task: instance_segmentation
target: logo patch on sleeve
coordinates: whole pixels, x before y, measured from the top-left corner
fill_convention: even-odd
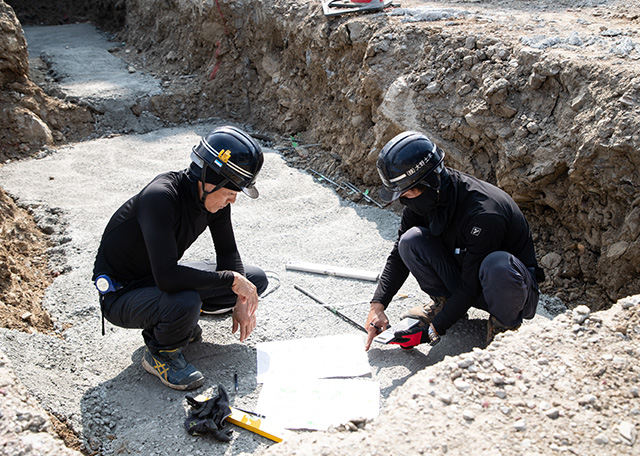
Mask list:
[[[470,234],[474,236],[479,236],[482,230],[480,227],[475,226],[471,229],[471,233]]]

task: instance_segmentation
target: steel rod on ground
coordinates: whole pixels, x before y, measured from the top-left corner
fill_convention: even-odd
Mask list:
[[[305,290],[298,285],[294,285],[294,288],[312,299],[323,306],[326,309],[330,311],[339,317],[353,326],[366,333],[367,333],[366,329],[362,326],[337,310],[329,306],[321,300],[311,293]]]
[[[370,196],[363,192],[354,185],[349,182],[347,182],[347,186],[354,191],[361,194],[366,200],[376,205],[381,208],[383,208],[383,206],[379,203],[371,198]]]
[[[348,189],[318,172],[310,168],[308,168],[308,172],[309,171],[333,185],[343,190],[348,191],[350,190]]]
[[[321,143],[315,143],[313,144],[305,144],[294,146],[290,146],[278,147],[273,150],[279,151],[291,149],[304,148],[312,147],[321,146]]]

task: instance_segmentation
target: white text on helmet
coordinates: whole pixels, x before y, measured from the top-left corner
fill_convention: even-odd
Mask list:
[[[421,160],[412,168],[406,171],[405,173],[390,180],[390,182],[394,183],[403,180],[403,179],[411,176],[417,172],[423,167],[430,162],[431,158],[436,150],[436,146],[433,142],[433,147],[429,154]]]

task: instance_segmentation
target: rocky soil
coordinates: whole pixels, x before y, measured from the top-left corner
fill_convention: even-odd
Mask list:
[[[344,176],[373,192],[378,185],[373,163],[381,146],[397,132],[411,127],[429,133],[447,152],[448,164],[496,183],[515,197],[534,227],[539,256],[549,278],[542,288],[546,295],[559,297],[574,311],[542,327],[530,328],[505,337],[486,351],[474,351],[427,368],[399,390],[379,420],[327,435],[304,435],[271,450],[283,454],[339,454],[379,454],[467,452],[480,448],[487,454],[546,454],[563,451],[578,454],[637,454],[638,402],[638,299],[625,299],[604,313],[588,313],[605,308],[640,289],[639,133],[640,105],[640,5],[613,0],[508,1],[492,0],[447,2],[403,1],[389,12],[325,19],[317,1],[142,1],[48,2],[15,0],[14,10],[0,0],[0,109],[0,162],[51,152],[59,144],[118,132],[99,122],[104,113],[81,100],[57,98],[57,77],[44,56],[28,56],[21,25],[92,20],[114,34],[113,54],[129,61],[133,68],[163,79],[163,94],[139,100],[133,112],[151,114],[169,125],[215,116],[251,123],[277,146],[291,146],[292,142],[321,145],[282,152],[293,166],[310,166],[334,178]],[[51,228],[49,209],[27,213],[0,190],[0,319],[5,327],[29,331],[48,331],[53,323],[37,305],[50,278],[65,271],[52,249],[49,269],[44,262],[51,242],[64,243],[64,236]],[[48,428],[35,415],[20,432],[39,432]],[[1,396],[12,397],[6,385]]]
[[[77,439],[68,429],[53,416],[46,412],[42,407],[30,394],[15,375],[12,364],[4,353],[0,353],[0,446],[3,455],[64,456],[78,456],[83,454],[70,447],[82,448]],[[64,437],[64,442],[58,437]]]
[[[591,313],[586,306],[580,306],[546,324],[525,326],[517,333],[502,334],[486,349],[446,358],[440,363],[426,368],[409,379],[387,402],[384,414],[372,423],[351,423],[336,432],[317,436],[298,436],[270,449],[268,455],[370,455],[443,454],[504,455],[548,455],[552,454],[609,455],[638,454],[638,427],[640,423],[640,373],[638,367],[640,328],[640,295],[622,300],[607,312]]]
[[[11,241],[3,244],[0,253],[0,287],[2,291],[0,298],[0,326],[7,328],[33,332],[52,330],[52,323],[47,313],[42,310],[40,303],[45,289],[51,283],[52,273],[49,268],[46,252],[50,245],[48,237],[37,226],[32,214],[25,209],[17,206],[3,191],[0,195],[0,237]]]
[[[0,162],[25,156],[36,151],[85,137],[93,131],[92,117],[88,108],[47,95],[42,88],[34,83],[29,76],[30,69],[26,42],[22,28],[11,7],[6,2],[0,2],[0,28],[3,38],[0,42],[0,53],[2,60],[0,67],[0,114]]]

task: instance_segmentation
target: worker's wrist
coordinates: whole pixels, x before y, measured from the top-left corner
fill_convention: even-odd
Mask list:
[[[231,287],[232,291],[234,291],[235,292],[238,287],[239,287],[241,278],[242,276],[238,272],[232,271],[233,277],[233,281]]]
[[[370,310],[380,311],[384,311],[385,310],[385,306],[381,303],[380,302],[372,301],[370,304]]]

